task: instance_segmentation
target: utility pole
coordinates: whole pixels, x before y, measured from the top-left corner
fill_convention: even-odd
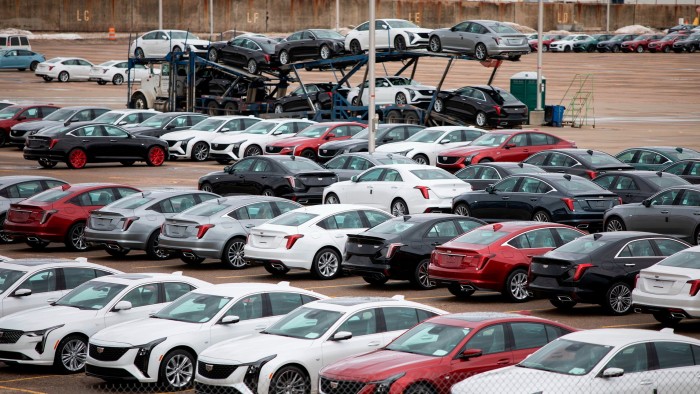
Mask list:
[[[376,42],[375,23],[376,19],[375,10],[375,0],[369,0],[369,46],[368,63],[367,63],[369,78],[368,86],[369,90],[368,111],[368,135],[369,139],[368,144],[368,152],[373,153],[375,149],[376,128],[375,117],[376,117],[375,110],[375,74]]]

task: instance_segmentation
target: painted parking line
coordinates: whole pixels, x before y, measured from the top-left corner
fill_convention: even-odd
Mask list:
[[[241,278],[260,277],[268,277],[271,275],[267,274],[253,274],[249,275],[242,275],[230,276],[226,276],[214,277],[217,279],[224,279]]]
[[[44,392],[35,391],[24,389],[15,388],[11,387],[4,386],[0,386],[0,390],[8,390],[11,392],[19,392],[33,394],[48,394]]]
[[[367,284],[364,282],[360,283],[359,283],[340,285],[336,285],[322,286],[305,288],[305,290],[313,290],[317,289],[334,288],[347,287],[360,286],[364,286]]]
[[[624,327],[641,326],[647,326],[655,323],[647,322],[649,323],[635,323],[618,325],[614,325],[602,326],[602,328],[620,328]]]
[[[153,265],[151,266],[138,266],[133,268],[138,269],[142,269],[159,268],[166,268],[169,266],[157,265]]]
[[[31,380],[43,379],[56,377],[60,375],[43,375],[41,376],[29,377],[25,378],[21,378],[6,380],[0,380],[0,384],[15,382]]]
[[[540,311],[547,311],[552,309],[554,308],[543,308],[541,309],[520,310],[515,310],[503,312],[506,313],[526,314],[528,313]]]
[[[410,301],[417,300],[421,300],[436,299],[440,299],[451,298],[451,296],[445,295],[441,296],[437,296],[425,297],[409,297],[404,299],[408,300],[412,300]]]

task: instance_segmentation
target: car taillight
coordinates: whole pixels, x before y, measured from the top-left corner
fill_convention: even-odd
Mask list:
[[[429,192],[430,188],[426,186],[415,186],[414,189],[419,189],[424,199],[429,199]]]
[[[621,197],[618,197],[617,199],[618,201],[618,205],[622,205],[623,203],[623,201]]]
[[[287,240],[286,245],[286,249],[291,249],[294,245],[298,239],[299,239],[305,236],[302,234],[295,234],[291,235],[288,235],[283,238]]]
[[[206,234],[209,229],[215,226],[214,224],[202,224],[204,225],[199,225],[195,227],[198,229],[197,235],[197,238],[200,239]]]
[[[295,177],[291,176],[287,176],[284,178],[286,178],[289,184],[292,189],[296,189],[297,187],[297,180]]]
[[[58,143],[58,139],[52,139],[49,146],[49,149],[51,149]]]
[[[103,69],[103,74],[106,74],[108,70],[107,69]]]
[[[267,63],[270,63],[270,59],[271,59],[270,55],[265,54],[264,57]]]
[[[697,294],[700,290],[700,280],[691,280],[686,282],[689,284],[691,284],[691,287],[689,292],[690,296],[696,296]]]
[[[640,278],[640,274],[637,274],[635,277],[634,284],[635,289],[637,286],[637,284]]]
[[[490,259],[495,256],[494,254],[490,254],[488,255],[481,255],[478,257],[479,259],[476,265],[476,269],[478,270],[482,270]]]
[[[496,105],[497,106],[493,106],[494,110],[496,111],[496,115],[499,116],[501,115],[501,107]]]
[[[394,255],[400,248],[400,247],[405,245],[401,243],[392,243],[388,245],[386,256],[387,259],[391,259]]]
[[[49,66],[48,69],[50,71],[56,66]]]
[[[47,222],[51,216],[57,212],[57,210],[48,210],[42,212],[42,216],[40,220],[40,224],[43,224]]]
[[[587,176],[591,179],[595,178],[597,176],[597,172],[592,170],[586,170],[585,172]]]
[[[501,38],[499,37],[492,37],[498,46],[499,44],[500,46],[501,40]]]
[[[123,221],[122,225],[122,230],[125,231],[129,228],[134,221],[139,219],[139,217],[127,217],[121,220]]]
[[[564,198],[560,199],[562,200],[570,211],[575,211],[575,209],[574,204],[575,200],[571,198]]]
[[[586,263],[584,264],[579,264],[576,268],[573,278],[574,281],[578,281],[582,276],[586,270],[594,266],[595,265]]]

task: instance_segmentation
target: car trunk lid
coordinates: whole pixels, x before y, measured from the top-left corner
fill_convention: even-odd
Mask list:
[[[688,281],[700,279],[700,272],[694,272],[697,274],[692,276],[688,274],[690,270],[686,268],[663,266],[662,269],[655,269],[652,267],[641,272],[637,281],[637,287],[650,294],[663,295],[672,295],[687,294],[689,290],[690,285]]]
[[[258,227],[251,229],[249,236],[248,243],[253,247],[263,249],[271,249],[284,248],[287,241],[285,237],[289,235],[298,233],[298,228],[293,226],[284,226],[267,224],[265,227]]]

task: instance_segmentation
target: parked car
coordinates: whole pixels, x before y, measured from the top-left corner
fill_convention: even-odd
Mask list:
[[[274,112],[278,113],[315,110],[316,111],[331,109],[333,105],[333,93],[334,83],[308,83],[295,89],[287,96],[277,99],[273,105]],[[340,88],[336,91],[342,95],[347,95],[347,88]],[[313,109],[309,101],[313,104]]]
[[[437,284],[446,286],[452,295],[462,298],[470,297],[476,290],[487,290],[501,292],[505,299],[511,302],[525,302],[529,296],[527,291],[528,271],[532,258],[565,244],[586,234],[579,230],[562,224],[524,221],[512,221],[479,227],[437,247],[432,253],[428,270],[429,279]]]
[[[682,32],[687,32],[691,31],[698,26],[691,24],[679,24],[668,29],[667,33]]]
[[[21,123],[40,120],[55,111],[60,108],[51,104],[44,105],[31,104],[27,105],[10,105],[0,110],[0,148],[10,141],[11,128],[16,125]]]
[[[51,177],[28,175],[11,175],[0,177],[0,243],[8,243],[13,241],[13,238],[4,232],[4,224],[7,212],[12,204],[26,199],[51,188],[67,184],[65,181]]]
[[[483,162],[485,163],[472,164],[455,173],[455,176],[470,184],[473,190],[483,190],[488,186],[494,184],[511,175],[533,173],[545,173],[545,170],[537,166],[520,162]]]
[[[377,49],[383,49],[403,51],[403,50],[426,47],[431,30],[420,27],[409,21],[400,19],[377,19],[375,22],[375,44]],[[364,22],[348,33],[345,37],[344,45],[345,50],[355,55],[360,54],[369,48],[369,22]]]
[[[607,52],[619,53],[621,51],[622,43],[628,41],[635,39],[637,36],[637,34],[618,34],[606,41],[599,41],[597,45],[597,51],[602,53]]]
[[[547,52],[549,49],[549,44],[554,41],[560,40],[566,36],[565,34],[544,34],[542,38],[542,52]],[[532,38],[528,38],[528,43],[530,47],[531,52],[536,52],[539,47],[539,42],[537,34]]]
[[[568,141],[547,133],[536,130],[499,130],[490,132],[476,139],[468,146],[455,148],[439,152],[437,159],[437,166],[441,168],[455,172],[471,164],[487,162],[502,161],[514,162],[521,161],[533,154],[547,149],[570,148],[576,148],[576,144],[572,141]]]
[[[621,162],[616,158],[604,152],[584,149],[551,149],[534,154],[523,161],[525,163],[538,166],[548,172],[561,173],[566,173],[592,179],[599,175],[612,171],[618,171],[635,170],[632,166]]]
[[[569,310],[579,303],[600,304],[609,315],[621,315],[632,311],[632,290],[635,286],[635,279],[641,269],[647,268],[668,256],[690,247],[689,244],[672,237],[643,232],[621,231],[612,233],[598,233],[579,238],[542,256],[535,256],[530,265],[528,289],[535,297],[549,299],[552,305],[562,310]]]
[[[484,224],[482,220],[454,215],[420,213],[415,215],[397,217],[380,224],[362,233],[348,236],[344,253],[343,270],[348,273],[362,276],[365,281],[372,285],[381,285],[390,280],[409,280],[417,289],[430,289],[435,286],[428,276],[428,266],[431,254],[435,247]]]
[[[200,113],[190,112],[168,112],[166,113],[161,113],[149,118],[142,122],[129,128],[129,132],[138,135],[158,137],[170,132],[188,129],[204,120],[209,116]]]
[[[402,155],[376,151],[372,153],[362,152],[346,153],[336,156],[321,166],[334,172],[338,177],[338,181],[346,181],[370,168],[379,165],[408,164],[415,164],[415,161]]]
[[[186,158],[195,161],[203,161],[208,159],[211,144],[218,136],[239,133],[251,126],[263,120],[252,116],[214,116],[205,119],[189,128],[170,132],[163,134],[160,138],[168,143],[169,149],[169,154],[171,158]]]
[[[275,55],[275,47],[279,42],[265,36],[255,36],[248,35],[237,37],[227,42],[226,41],[212,42],[208,50],[208,58],[212,61],[219,61],[229,65],[243,68],[251,74],[259,74],[263,69],[267,70],[275,68],[279,66],[279,62]]]
[[[52,366],[64,373],[76,373],[84,370],[89,338],[102,329],[132,320],[146,317],[171,302],[194,289],[210,285],[206,282],[179,274],[138,273],[140,274],[119,274],[99,277],[85,282],[47,306],[22,311],[0,318],[0,329],[3,339],[0,343],[0,360],[7,363]]]
[[[553,52],[569,52],[573,51],[576,44],[580,42],[590,42],[593,38],[589,35],[583,34],[574,34],[563,37],[562,39],[551,42],[549,46],[549,50]]]
[[[35,75],[43,78],[45,82],[49,82],[56,78],[59,82],[80,81],[87,81],[89,78],[90,70],[94,65],[90,62],[82,58],[64,57],[56,57],[37,64],[35,71]]]
[[[133,135],[121,127],[108,124],[90,124],[86,125],[74,124],[66,126],[56,126],[39,134],[28,137],[22,156],[27,160],[36,160],[43,168],[52,168],[59,162],[65,162],[69,168],[76,169],[84,168],[89,163],[118,162],[125,166],[131,166],[137,161],[143,161],[149,166],[159,166],[163,164],[167,156],[167,142],[148,136]]]
[[[510,26],[498,21],[488,20],[473,20],[461,22],[450,28],[437,29],[430,32],[429,50],[440,53],[443,49],[453,51],[462,52],[472,55],[478,60],[485,60],[490,57],[505,57],[513,61],[530,52],[530,48],[527,37]]]
[[[677,161],[662,170],[663,173],[674,174],[682,178],[692,184],[700,184],[700,158],[693,159],[686,159]]]
[[[25,240],[28,245],[34,249],[43,249],[51,242],[63,242],[70,250],[81,251],[88,248],[84,238],[85,223],[91,211],[102,207],[114,201],[139,191],[133,187],[116,184],[100,183],[84,183],[70,185],[66,184],[50,189],[19,202],[11,204],[4,223],[5,232],[10,236]]]
[[[228,134],[218,136],[211,141],[211,146],[209,156],[221,163],[232,160],[237,161],[247,157],[254,156],[263,155],[266,149],[267,144],[275,142],[294,135],[317,122],[309,120],[279,118],[281,119],[269,119],[258,122],[238,133],[227,135]]]
[[[668,53],[672,50],[675,43],[688,37],[688,34],[676,33],[672,33],[667,35],[659,40],[652,42],[648,46],[648,50],[653,53],[656,52],[661,52]]]
[[[200,355],[195,379],[198,390],[211,393],[227,390],[235,390],[240,392],[279,393],[283,390],[278,388],[292,385],[298,393],[318,393],[319,369],[341,359],[383,347],[408,329],[428,318],[447,313],[439,309],[405,300],[401,297],[388,298],[376,297],[341,297],[312,302],[294,310],[263,331],[265,335],[227,340],[205,350]],[[331,352],[328,345],[333,345]]]
[[[530,220],[563,223],[593,232],[603,230],[603,213],[621,203],[617,195],[584,178],[575,175],[546,173],[548,174],[525,174],[513,175],[481,191],[468,192],[453,199],[453,212],[466,216],[472,216],[491,222],[506,220]]]
[[[4,33],[0,35],[0,50],[11,49],[20,49],[31,50],[31,46],[27,35],[14,33]]]
[[[396,76],[389,76],[387,77],[378,77],[375,81],[375,104],[399,104],[397,105],[424,103],[430,102],[437,87],[424,85],[419,82],[406,77]],[[369,103],[369,81],[364,82],[355,87],[351,88],[347,95],[347,101],[354,106],[361,106]]]
[[[275,52],[280,64],[285,65],[296,61],[310,59],[327,59],[342,54],[345,50],[344,45],[345,37],[334,30],[326,29],[308,29],[293,33],[277,44],[275,48]]]
[[[676,186],[666,189],[639,203],[625,204],[620,206],[616,206],[605,212],[604,220],[605,224],[605,231],[646,231],[675,236],[696,245],[700,244],[700,185],[685,185],[683,186]]]
[[[188,388],[193,384],[198,355],[206,348],[233,337],[254,335],[296,308],[312,301],[327,298],[321,294],[290,286],[287,281],[276,284],[247,283],[223,284],[199,288],[181,297],[151,316],[103,329],[89,339],[85,373],[111,382],[115,380],[126,381],[135,380],[141,383],[158,383],[167,390],[175,391]]]
[[[207,40],[203,40],[188,31],[163,29],[150,31],[141,35],[131,42],[129,52],[135,59],[156,58],[161,58],[172,52],[176,53],[181,52],[194,53],[201,56],[207,53],[210,42]]]
[[[615,155],[615,157],[624,163],[630,164],[639,170],[646,170],[657,171],[662,170],[671,164],[684,159],[700,158],[700,152],[688,148],[665,146],[648,146],[646,147],[639,147],[626,149]]]
[[[527,123],[529,114],[527,106],[508,92],[498,87],[487,85],[483,86],[467,86],[451,91],[443,91],[439,92],[433,107],[434,112],[449,114],[468,121],[479,127],[516,127]]]
[[[622,42],[620,48],[624,52],[633,52],[642,53],[648,50],[648,46],[651,42],[656,41],[664,37],[664,34],[643,34],[638,36],[631,40]]]
[[[627,390],[631,392],[649,391],[683,393],[693,393],[697,370],[693,356],[699,349],[700,343],[697,339],[675,334],[670,330],[655,331],[640,329],[615,328],[586,330],[568,334],[544,346],[516,365],[498,369],[476,375],[454,385],[450,391],[455,394],[468,394],[472,393],[491,394],[507,392],[515,394],[542,392],[565,392],[569,393],[600,392],[618,393]]]
[[[687,37],[678,40],[673,43],[673,48],[674,52],[679,53],[686,51],[690,53],[693,53],[700,50],[700,32],[691,34]]]
[[[471,190],[470,186],[453,175],[441,169],[418,164],[376,166],[347,181],[338,182],[324,188],[323,193],[323,203],[328,204],[348,203],[365,205],[385,210],[395,216],[406,215],[410,213],[450,212],[453,198]]]
[[[356,134],[348,140],[327,142],[321,145],[318,150],[318,160],[323,162],[327,161],[336,156],[344,153],[359,152],[366,152],[368,148],[368,142],[369,130],[366,128]],[[424,126],[418,125],[395,123],[390,123],[377,125],[375,132],[375,148],[387,143],[404,141],[425,128]]]
[[[361,387],[365,390],[382,387],[388,392],[409,392],[418,387],[431,387],[432,392],[438,394],[449,394],[452,382],[458,382],[472,375],[509,365],[515,365],[537,349],[563,335],[573,332],[574,328],[549,320],[515,314],[471,312],[436,316],[415,326],[386,346],[368,353],[347,358],[327,366],[320,371],[319,391],[328,394],[346,394],[345,387]]]
[[[363,124],[355,122],[325,122],[313,125],[307,127],[293,136],[285,138],[267,145],[265,154],[292,155],[304,157],[312,160],[316,160],[319,146],[329,141],[346,140],[357,134],[367,126]]]
[[[121,85],[125,81],[138,82],[148,77],[150,73],[149,69],[145,65],[136,63],[129,66],[129,61],[112,60],[93,66],[90,71],[88,80],[97,82],[100,85],[104,85],[110,82],[114,85]]]
[[[4,49],[0,51],[0,69],[16,69],[20,71],[24,71],[28,69],[31,71],[35,71],[38,65],[46,60],[44,56],[26,49]]]
[[[622,204],[635,203],[639,203],[657,193],[669,187],[686,185],[690,183],[680,177],[669,173],[636,170],[623,172],[615,171],[611,171],[600,175],[593,179],[593,182],[604,188],[618,195],[622,200]]]
[[[244,257],[244,247],[251,228],[264,223],[284,213],[302,207],[298,203],[277,197],[261,196],[232,196],[209,200],[183,212],[165,219],[158,241],[160,248],[178,254],[183,261],[190,265],[200,265],[206,257],[221,260],[228,268],[239,269],[246,267]]]
[[[610,40],[614,35],[610,34],[595,34],[586,39],[575,41],[573,45],[573,52],[594,52],[597,48],[598,43],[604,41]]]
[[[467,126],[437,126],[424,129],[402,142],[398,142],[388,143],[377,147],[376,152],[388,152],[403,155],[413,159],[417,164],[436,165],[438,152],[447,149],[456,147],[469,145],[475,139],[486,133],[486,131],[475,127]]]
[[[17,104],[6,99],[2,99],[4,100],[0,100],[0,109],[3,109],[9,106],[13,105],[17,105]]]
[[[53,258],[35,258],[13,259],[0,262],[0,276],[3,282],[0,286],[0,317],[35,308],[44,307],[49,300],[59,298],[74,288],[89,280],[108,275],[120,274],[120,271],[100,265],[89,263],[86,258],[81,257],[73,260]]]
[[[269,273],[276,276],[284,275],[291,269],[300,269],[310,271],[319,279],[334,279],[342,273],[342,252],[345,248],[348,235],[360,233],[391,218],[389,214],[379,209],[360,205],[342,204],[326,204],[317,206],[305,207],[286,213],[266,223],[251,229],[244,252],[246,262],[253,264],[262,264]]]
[[[24,145],[26,141],[27,136],[35,134],[44,129],[53,126],[65,125],[66,122],[72,123],[76,122],[91,121],[103,114],[111,110],[105,107],[85,106],[70,106],[57,109],[46,116],[45,114],[43,119],[26,122],[12,126],[10,130],[10,143],[17,145]]]
[[[162,112],[151,109],[120,109],[118,110],[113,110],[106,112],[92,120],[91,122],[98,123],[106,123],[124,127],[128,131],[134,126]]]

